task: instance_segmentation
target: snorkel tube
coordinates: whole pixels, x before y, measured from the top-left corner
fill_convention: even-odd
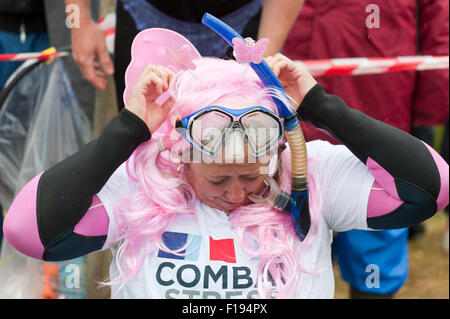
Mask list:
[[[292,219],[295,231],[300,240],[304,240],[309,230],[311,222],[310,217],[308,195],[307,168],[307,157],[305,141],[295,109],[287,107],[283,102],[275,97],[272,98],[277,107],[280,115],[284,120],[285,133],[291,152],[291,168],[292,190],[290,195],[282,192],[276,182],[270,178],[266,178],[266,185],[269,186],[269,192],[264,198],[260,195],[249,198],[256,203],[260,204],[273,206],[290,214]],[[232,39],[239,38],[245,41],[242,36],[222,21],[206,12],[202,19],[202,23],[209,27],[223,38],[233,47]],[[266,87],[276,88],[284,94],[287,100],[287,95],[278,79],[264,60],[260,64],[250,63],[250,65]]]

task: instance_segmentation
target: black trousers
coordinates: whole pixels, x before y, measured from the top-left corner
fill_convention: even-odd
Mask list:
[[[447,120],[445,127],[444,135],[443,137],[441,149],[441,154],[443,158],[444,159],[445,159],[448,164],[449,162],[449,120]],[[449,207],[448,205],[445,209],[445,210],[448,216],[449,213]]]
[[[135,22],[129,13],[124,9],[121,1],[117,1],[116,16],[116,27],[114,51],[114,66],[115,70],[114,77],[117,95],[119,111],[124,108],[123,93],[125,90],[125,72],[131,60],[131,46],[135,37],[139,32],[136,28]]]

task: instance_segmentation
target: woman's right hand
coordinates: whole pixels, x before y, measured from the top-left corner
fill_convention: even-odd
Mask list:
[[[174,103],[173,99],[171,97],[165,101],[162,105],[156,103],[157,98],[164,92],[168,90],[170,82],[174,79],[175,73],[169,69],[162,66],[154,65],[150,64],[145,68],[137,82],[133,88],[125,107],[127,109],[142,119],[147,125],[152,135],[167,118],[167,116]]]
[[[265,58],[267,63],[277,77],[280,81],[287,94],[296,101],[295,108],[296,110],[298,108],[306,95],[317,83],[317,82],[314,78],[304,66],[291,60],[282,54],[279,53],[274,56]]]

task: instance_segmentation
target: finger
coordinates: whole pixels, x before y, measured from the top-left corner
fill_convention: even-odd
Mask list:
[[[167,68],[163,67],[162,66],[160,70],[161,72],[161,77],[164,82],[164,90],[168,90],[171,83],[175,76],[175,73],[171,70]]]
[[[279,53],[278,53],[272,58],[271,63],[272,67],[276,70],[278,76],[283,70],[288,69],[290,63],[292,63],[292,61],[283,55]]]
[[[107,81],[106,77],[103,77],[101,76],[96,78],[96,84],[94,86],[99,89],[104,91],[105,89],[106,91]]]
[[[288,61],[285,60],[282,55],[278,54],[277,55],[269,58],[267,62],[269,66],[272,70],[274,74],[278,77],[279,77],[282,71],[287,67]]]
[[[84,78],[97,88],[102,89],[104,88],[104,86],[101,82],[97,81],[96,70],[94,64],[93,58],[89,59],[85,59],[81,60],[80,65],[80,70]]]
[[[105,77],[107,77],[105,73],[99,70],[97,70],[96,73],[96,78],[105,79],[107,78]]]
[[[266,62],[270,68],[271,69],[272,69],[274,62],[274,58],[272,57],[268,57],[267,59],[266,57]]]
[[[96,70],[100,70],[101,68],[101,66],[99,62],[95,61],[94,64],[94,66]]]
[[[154,71],[153,65],[147,65],[143,72],[141,74],[136,84],[136,86],[142,87],[143,86],[148,84],[150,80],[150,77],[154,74],[153,69]]]
[[[158,65],[154,67],[153,72],[155,74],[163,81],[163,89],[164,91],[168,89],[171,81],[175,75],[175,73],[171,70],[160,65]]]
[[[163,68],[165,69],[165,74],[166,72],[167,76],[168,85],[170,85],[170,84],[173,80],[174,79],[176,74],[171,70],[167,68]]]
[[[274,60],[278,61],[283,60],[290,61],[290,59],[283,55],[284,54],[278,53],[273,56]]]
[[[168,79],[167,81],[168,76],[163,67],[161,66],[157,66],[154,72],[162,81],[163,85],[162,87],[164,91],[168,89]]]
[[[163,66],[161,66],[165,73],[166,72],[168,74],[172,75],[170,76],[175,76],[175,72],[172,70]]]
[[[271,65],[272,72],[276,75],[275,76],[279,77],[282,69],[283,64],[279,62],[281,61],[272,60],[270,65]]]
[[[105,43],[104,42],[99,45],[97,54],[98,54],[101,65],[103,69],[108,75],[112,75],[114,72],[114,68],[113,63],[108,51],[107,50]]]
[[[150,74],[151,73],[155,73],[155,72],[157,69],[157,65],[152,64],[148,64],[145,69],[143,73],[143,76],[146,76]]]
[[[161,94],[162,92],[167,90],[169,86],[170,81],[172,80],[175,75],[175,73],[169,69],[159,65],[148,64],[144,70],[138,82],[140,83],[139,86],[147,86],[147,90],[151,90],[155,93]]]
[[[290,72],[292,72],[296,70],[296,65],[292,61],[284,59],[279,59],[274,62],[273,67],[277,75],[278,76],[285,71]]]
[[[270,69],[273,71],[273,59],[266,59],[266,62]]]
[[[102,89],[101,88],[100,84],[97,83],[95,74],[96,70],[93,60],[94,60],[94,56],[92,55],[81,54],[76,51],[75,50],[72,54],[73,58],[78,66],[81,73],[84,79],[91,83],[94,87],[98,88]]]
[[[148,89],[152,90],[158,94],[161,94],[163,91],[163,87],[164,83],[162,79],[157,75],[154,73],[148,75],[148,80],[146,83],[147,89]]]

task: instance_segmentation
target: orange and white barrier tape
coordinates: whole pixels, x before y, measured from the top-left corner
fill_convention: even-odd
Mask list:
[[[114,51],[115,32],[116,30],[116,15],[114,12],[108,14],[97,21],[97,25],[98,24],[100,29],[102,30],[105,37],[106,44],[108,51],[108,52],[113,53]]]
[[[317,60],[304,60],[295,62],[305,65],[309,72],[314,76],[349,75],[381,74],[402,71],[417,71],[449,69],[449,56],[404,56],[406,57],[384,58],[349,58],[339,59]],[[21,61],[31,59],[47,60],[71,54],[68,52],[57,52],[50,49],[42,52],[32,53],[4,54],[0,54],[0,61]]]
[[[400,71],[417,71],[449,69],[449,56],[399,56],[401,57],[371,58],[347,58],[319,60],[303,60],[294,62],[304,64],[310,73],[314,76],[351,75],[381,74]],[[71,54],[68,52],[57,52],[51,48],[42,52],[9,54],[0,54],[0,61],[21,61],[30,59],[49,60]],[[114,49],[114,45],[116,18],[115,13],[110,13],[102,18],[97,22],[100,28],[104,33],[107,47],[109,52],[112,53]]]
[[[350,58],[319,60],[309,60],[295,61],[304,65],[307,66],[306,67],[313,76],[349,75],[383,74],[392,72],[412,70],[419,71],[445,69],[449,69],[449,56],[403,56],[405,57],[383,58]]]
[[[66,56],[70,54],[71,53],[66,51],[58,52],[53,48],[51,48],[41,52],[26,53],[6,54],[0,54],[0,61],[23,61],[31,59],[44,60],[48,60],[53,59],[59,57]]]

